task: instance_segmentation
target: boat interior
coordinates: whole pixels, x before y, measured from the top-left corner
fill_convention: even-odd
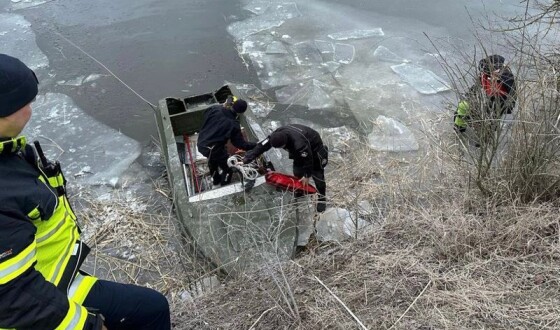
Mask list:
[[[198,132],[202,126],[204,112],[212,106],[226,102],[227,98],[233,94],[229,86],[224,86],[215,92],[184,98],[166,98],[165,101],[167,106],[179,157],[182,165],[186,188],[188,196],[194,196],[214,190],[212,195],[206,194],[209,198],[238,191],[249,185],[243,178],[242,174],[234,168],[234,173],[230,186],[214,186],[208,166],[206,157],[198,152],[197,147]],[[247,123],[244,116],[240,116],[240,122],[244,137],[250,141],[258,141],[251,128]],[[267,168],[272,168],[272,164],[262,155],[253,165],[262,177],[266,172]],[[243,157],[244,151],[240,150],[229,142],[226,146],[229,155]],[[216,194],[219,189],[223,194]]]

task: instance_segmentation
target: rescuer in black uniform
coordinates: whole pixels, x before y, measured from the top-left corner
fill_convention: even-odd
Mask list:
[[[295,124],[290,124],[277,129],[266,138],[258,143],[256,147],[245,155],[243,162],[248,164],[265,152],[273,148],[282,148],[288,151],[290,159],[293,159],[293,172],[294,176],[298,177],[302,183],[308,184],[310,178],[313,178],[319,195],[317,207],[316,208],[317,212],[324,212],[326,208],[326,187],[324,169],[328,162],[328,148],[324,145],[319,133],[311,128],[303,125]]]
[[[110,329],[170,329],[169,305],[165,297],[154,290],[133,285],[116,283],[98,279],[81,271],[80,267],[90,249],[80,240],[80,230],[66,194],[66,182],[58,162],[50,162],[43,154],[38,144],[34,147],[28,144],[25,137],[19,135],[31,117],[31,104],[38,92],[38,81],[33,71],[16,58],[0,54],[0,308],[0,329],[85,329],[89,330]]]
[[[213,185],[226,185],[231,182],[232,170],[227,164],[227,160],[230,156],[225,148],[228,140],[236,147],[247,151],[253,149],[257,143],[246,141],[242,134],[238,117],[246,111],[248,102],[231,96],[223,105],[215,105],[206,110],[204,114],[203,124],[198,136],[197,147],[199,152],[203,155],[208,158],[208,166],[213,179]],[[222,169],[221,175],[218,169]]]

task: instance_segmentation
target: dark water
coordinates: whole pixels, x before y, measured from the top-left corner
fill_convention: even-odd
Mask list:
[[[248,71],[235,50],[235,43],[225,30],[229,24],[248,15],[237,1],[225,0],[168,0],[164,1],[148,0],[101,0],[97,1],[75,0],[55,0],[39,6],[18,11],[30,21],[37,36],[37,43],[50,60],[50,74],[56,75],[54,81],[70,79],[95,73],[106,73],[100,66],[54,33],[58,31],[103,63],[141,95],[154,104],[166,96],[187,96],[219,88],[226,81],[258,84],[258,79],[253,72]],[[444,28],[454,37],[469,36],[472,18],[468,16],[467,10],[475,17],[497,14],[509,15],[522,11],[517,0],[483,2],[468,0],[453,1],[441,0],[418,1],[414,0],[325,0],[317,2],[322,6],[341,5],[357,8],[365,15],[370,11],[397,18],[412,19]],[[94,88],[88,83],[78,87],[60,86],[54,83],[41,86],[42,92],[50,91],[63,93],[72,97],[81,108],[98,120],[147,145],[153,138],[157,139],[156,125],[150,107],[113,78],[106,76],[96,81]],[[6,6],[7,2],[1,2],[0,6]]]
[[[256,79],[246,70],[235,50],[235,44],[225,30],[233,15],[243,15],[236,2],[225,0],[199,1],[169,0],[163,1],[144,0],[94,1],[58,0],[36,7],[20,11],[32,24],[37,36],[37,43],[50,60],[50,70],[56,74],[55,81],[71,79],[81,75],[87,76],[93,73],[106,73],[99,65],[52,32],[58,31],[105,65],[141,95],[155,105],[159,99],[168,96],[185,96],[217,89],[227,80],[244,82]],[[95,88],[87,84],[77,87],[52,85],[42,86],[42,92],[47,90],[64,93],[72,97],[84,111],[100,121],[145,144],[158,137],[152,109],[112,77],[104,77],[96,81]]]

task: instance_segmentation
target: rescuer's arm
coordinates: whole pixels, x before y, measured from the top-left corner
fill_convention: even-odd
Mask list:
[[[239,127],[235,127],[232,132],[231,138],[230,139],[233,145],[238,148],[247,151],[252,149],[256,146],[256,142],[250,142],[246,141]]]
[[[265,152],[271,149],[272,147],[269,141],[269,137],[268,137],[263,140],[258,142],[254,148],[253,148],[248,152],[246,154],[243,160],[244,163],[246,164],[251,162]]]

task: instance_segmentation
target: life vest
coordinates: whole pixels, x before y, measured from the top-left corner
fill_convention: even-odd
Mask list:
[[[293,176],[277,172],[269,172],[265,175],[265,179],[267,183],[274,186],[286,191],[291,191],[295,193],[308,194],[313,194],[317,192],[316,188],[310,184],[304,185],[300,180],[300,178]]]
[[[483,89],[487,96],[507,96],[508,93],[506,87],[499,78],[494,76],[483,73],[481,76],[481,82]]]

